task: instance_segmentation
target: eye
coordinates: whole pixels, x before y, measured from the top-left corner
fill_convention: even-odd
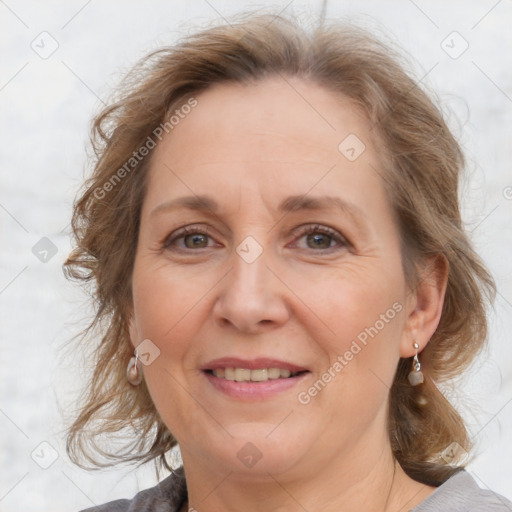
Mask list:
[[[296,243],[301,249],[308,249],[319,250],[323,252],[332,252],[329,250],[334,250],[342,248],[346,248],[350,246],[349,242],[339,233],[333,229],[326,226],[316,225],[312,225],[303,227],[298,230],[299,237],[299,241],[304,239],[306,246],[302,246]]]
[[[306,245],[295,242],[295,246],[305,250],[309,249],[322,252],[329,252],[349,247],[350,243],[339,233],[335,230],[326,226],[316,225],[311,225],[298,228],[294,233],[299,242],[304,239]],[[216,245],[207,226],[186,226],[168,235],[162,245],[163,248],[168,250],[187,251],[191,250],[208,249]]]
[[[174,232],[166,238],[163,244],[164,249],[192,250],[212,247],[215,244],[209,244],[211,237],[209,230],[204,226],[194,226],[196,227],[186,226]]]

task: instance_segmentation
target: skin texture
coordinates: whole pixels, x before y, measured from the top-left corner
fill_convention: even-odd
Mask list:
[[[190,506],[200,511],[337,510],[408,510],[434,490],[410,479],[393,460],[386,427],[388,394],[399,358],[414,356],[413,338],[423,350],[438,325],[446,283],[446,267],[437,263],[414,290],[409,290],[403,274],[398,232],[381,178],[381,157],[372,144],[367,120],[350,101],[314,84],[296,79],[271,78],[253,85],[221,84],[197,95],[198,106],[154,149],[133,274],[133,315],[130,329],[133,346],[148,338],[160,349],[160,355],[143,372],[153,400],[164,422],[179,441],[186,472]],[[297,386],[273,397],[248,402],[225,396],[209,383],[200,368],[213,359],[229,356],[243,358],[272,357],[302,366],[310,371]],[[307,389],[350,347],[353,340],[397,302],[402,308],[306,406],[297,401],[298,393]],[[281,213],[276,208],[289,195],[312,197],[334,195],[358,209],[355,216],[334,207]],[[179,197],[209,195],[220,205],[217,212],[157,207]],[[367,147],[352,163],[337,148],[349,134],[355,134]],[[250,235],[262,248],[261,256],[249,264],[235,250]],[[250,469],[236,455],[249,441],[258,449],[262,458]],[[186,225],[208,235],[199,238],[199,247],[193,245],[194,235],[175,239],[169,236]],[[315,225],[335,230],[335,237],[317,233]],[[312,226],[312,236],[303,232]]]

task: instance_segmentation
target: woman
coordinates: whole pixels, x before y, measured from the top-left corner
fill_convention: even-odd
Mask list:
[[[190,37],[177,46],[152,53],[128,78],[125,94],[95,120],[97,165],[73,213],[77,246],[65,264],[71,277],[93,281],[98,310],[94,325],[103,328],[88,396],[69,434],[68,450],[73,459],[101,465],[110,462],[159,460],[166,467],[170,449],[178,444],[184,465],[154,488],[99,508],[106,511],[328,510],[345,511],[512,510],[512,504],[501,496],[481,490],[461,465],[471,443],[462,419],[435,386],[464,370],[482,346],[486,336],[485,305],[493,297],[494,283],[462,229],[457,195],[463,155],[437,108],[400,66],[391,51],[359,29],[336,25],[310,34],[280,17],[252,16],[240,23],[213,28]],[[109,449],[97,440],[105,433],[131,433],[123,448]]]

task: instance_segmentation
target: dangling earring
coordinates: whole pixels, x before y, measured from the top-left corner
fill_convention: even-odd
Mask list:
[[[126,375],[128,382],[134,386],[138,386],[142,380],[142,369],[141,365],[137,351],[135,351],[135,357],[131,357],[127,368]]]
[[[421,366],[420,362],[418,358],[418,351],[419,345],[415,341],[412,346],[416,351],[413,360],[413,370],[408,374],[408,378],[409,382],[412,386],[416,386],[424,382],[424,377],[421,371]]]

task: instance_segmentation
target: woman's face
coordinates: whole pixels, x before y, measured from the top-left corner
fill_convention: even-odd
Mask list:
[[[196,96],[197,105],[179,120],[153,151],[133,275],[133,317],[130,336],[135,347],[145,339],[144,377],[159,414],[179,442],[184,459],[238,473],[281,474],[335,463],[343,458],[373,453],[387,443],[386,418],[387,398],[399,357],[411,355],[412,340],[408,324],[410,297],[403,275],[398,233],[382,181],[382,157],[372,144],[368,122],[350,102],[314,84],[296,79],[275,78],[254,85],[220,84]]]

